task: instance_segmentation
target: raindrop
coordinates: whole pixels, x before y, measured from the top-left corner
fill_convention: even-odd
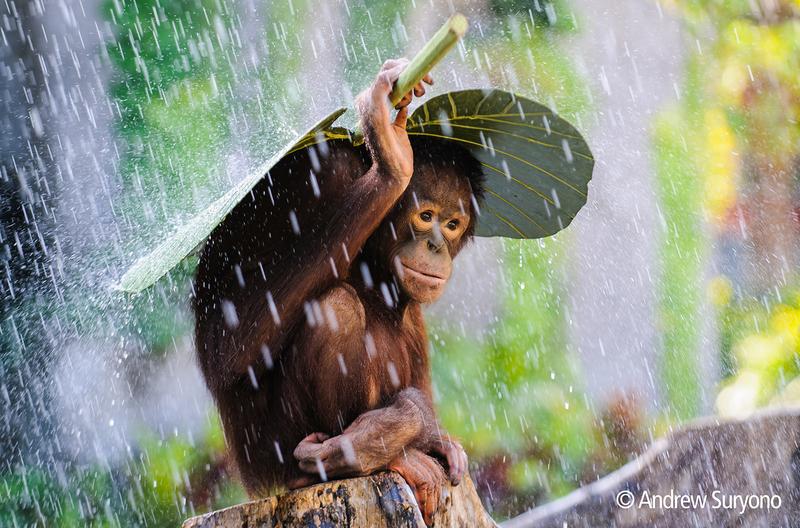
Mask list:
[[[553,199],[554,204],[557,209],[561,209],[559,196],[555,188],[551,188],[551,195]]]
[[[565,158],[568,163],[572,163],[573,161],[573,157],[571,149],[569,144],[566,138],[562,139],[562,146],[565,156]]]
[[[266,296],[267,298],[269,310],[274,323],[277,325],[279,325],[281,321],[278,312],[276,304],[274,300],[271,292],[267,292]]]
[[[368,288],[372,288],[374,284],[368,265],[363,262],[360,265],[360,270],[364,284]]]
[[[453,128],[450,123],[449,118],[446,112],[442,110],[438,113],[439,124],[441,128],[443,136],[452,137],[453,133]]]
[[[295,235],[299,235],[300,233],[300,228],[297,216],[294,210],[290,210],[289,217],[292,229]]]
[[[259,388],[259,384],[252,366],[248,365],[247,369],[250,381],[254,389],[258,390]]]
[[[240,287],[244,288],[245,286],[245,281],[241,268],[242,267],[238,264],[234,266],[235,274],[237,278],[237,281]]]
[[[313,171],[309,171],[309,180],[312,187],[312,191],[315,197],[318,198],[320,197],[320,191],[317,180]]]
[[[325,319],[327,325],[331,332],[338,332],[339,328],[338,319],[334,310],[330,305],[326,304],[324,307],[324,311]]]
[[[386,365],[387,367],[387,372],[389,376],[390,381],[395,388],[400,387],[400,381],[398,373],[395,365],[393,361],[388,361]]]
[[[319,475],[322,482],[327,482],[327,475],[323,465],[320,459],[318,457],[316,460],[316,467]]]
[[[390,307],[394,306],[394,302],[391,295],[389,288],[385,282],[381,282],[380,286],[380,290],[384,301],[387,306]]]
[[[268,346],[262,343],[261,347],[261,352],[265,365],[270,371],[274,366],[270,350]]]
[[[319,172],[321,168],[321,165],[318,157],[316,148],[312,147],[307,149],[312,166],[313,172]]]
[[[35,107],[30,109],[30,115],[31,125],[36,136],[40,137],[44,135],[44,128],[39,110]]]
[[[234,303],[228,300],[222,300],[222,309],[225,322],[228,328],[234,328],[238,327],[239,323],[238,317]]]

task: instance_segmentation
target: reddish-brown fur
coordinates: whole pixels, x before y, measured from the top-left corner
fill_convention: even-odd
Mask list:
[[[411,246],[421,234],[410,227],[409,216],[416,214],[415,205],[422,197],[433,203],[466,208],[470,225],[436,252],[436,259],[450,261],[472,234],[475,215],[469,181],[462,176],[462,168],[475,165],[466,152],[425,143],[415,144],[415,173],[410,185],[404,191],[382,174],[368,115],[361,113],[371,150],[353,147],[347,142],[334,140],[284,158],[211,235],[202,253],[195,283],[196,342],[201,369],[218,406],[227,440],[246,488],[254,496],[268,494],[278,485],[303,486],[321,478],[316,469],[322,464],[328,477],[368,474],[379,469],[394,468],[408,479],[420,501],[439,502],[435,486],[444,476],[426,453],[443,457],[451,466],[451,479],[457,482],[467,462],[459,445],[439,430],[432,404],[426,333],[420,304],[403,291],[390,257],[403,245]],[[455,161],[442,160],[442,152],[448,152]]]

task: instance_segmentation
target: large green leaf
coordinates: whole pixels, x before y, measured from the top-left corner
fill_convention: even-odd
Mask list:
[[[418,108],[409,119],[408,135],[431,136],[451,141],[469,149],[483,165],[486,176],[486,195],[475,233],[480,236],[503,236],[513,238],[540,238],[554,234],[568,225],[586,201],[588,183],[591,178],[594,161],[587,144],[575,128],[546,107],[527,99],[499,90],[466,90],[439,95]],[[219,199],[179,228],[152,252],[139,260],[122,277],[119,286],[124,291],[137,292],[149,287],[195,250],[246,195],[285,155],[331,139],[352,137],[347,130],[333,127],[333,123],[346,109],[341,108],[329,115],[285,147]]]
[[[470,149],[484,167],[486,178],[486,197],[477,226],[476,234],[480,236],[501,236],[513,238],[540,238],[554,234],[568,225],[586,201],[588,183],[591,178],[594,160],[586,142],[575,128],[543,105],[505,91],[474,89],[447,93],[429,100],[411,115],[408,126],[409,135],[430,136],[449,140]]]
[[[318,142],[320,137],[325,137],[334,121],[345,112],[346,108],[339,108],[317,123],[307,131],[288,144],[263,164],[205,209],[179,227],[164,241],[151,252],[135,262],[122,277],[118,286],[122,290],[130,292],[138,292],[148,288],[188,256],[211,234],[214,229],[270,170],[288,153]]]

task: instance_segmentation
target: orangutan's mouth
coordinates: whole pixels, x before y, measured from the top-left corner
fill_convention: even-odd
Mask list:
[[[447,278],[440,275],[417,270],[403,263],[402,266],[402,270],[404,274],[418,282],[431,287],[441,287],[447,280]]]

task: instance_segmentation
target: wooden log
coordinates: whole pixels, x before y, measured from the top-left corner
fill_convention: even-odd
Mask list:
[[[184,522],[183,528],[282,528],[333,527],[356,528],[424,528],[425,525],[413,494],[406,482],[397,473],[383,472],[367,477],[335,481],[288,492],[284,494],[238,505],[192,518]],[[443,504],[433,521],[436,528],[458,527],[495,528],[496,524],[484,510],[471,479],[467,476],[459,486],[446,485],[443,491]]]

